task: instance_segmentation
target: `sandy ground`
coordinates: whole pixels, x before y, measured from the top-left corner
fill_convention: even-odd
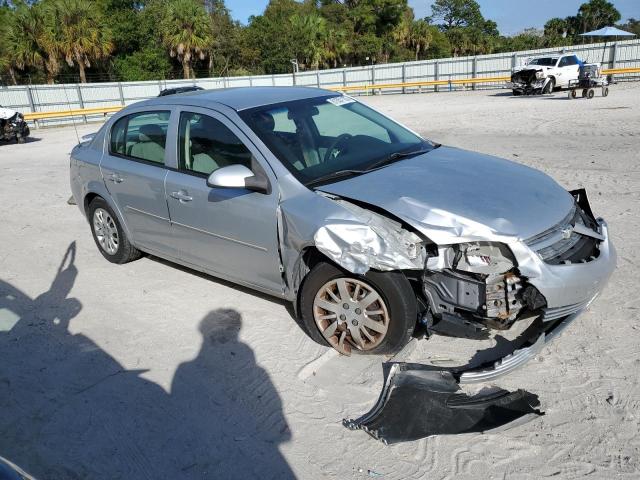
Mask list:
[[[590,309],[528,365],[496,383],[505,389],[523,388],[539,395],[546,416],[502,433],[444,436],[388,447],[359,432],[347,431],[340,420],[362,414],[374,403],[381,385],[381,358],[342,358],[306,338],[281,302],[149,257],[121,267],[109,264],[98,254],[86,222],[74,206],[68,206],[68,153],[77,138],[72,128],[35,131],[33,142],[0,146],[0,453],[41,479],[362,478],[493,478],[497,479],[580,478],[640,478],[640,313],[635,302],[639,283],[640,217],[640,85],[628,84],[614,87],[608,98],[569,101],[565,93],[533,98],[515,98],[502,91],[467,92],[362,98],[433,140],[504,157],[544,170],[568,188],[587,187],[595,213],[607,219],[618,250],[619,266],[607,288]],[[493,346],[493,339],[480,345],[456,339],[436,338],[413,342],[398,358],[419,362],[460,363],[478,348]],[[96,126],[81,126],[80,135],[95,130]]]

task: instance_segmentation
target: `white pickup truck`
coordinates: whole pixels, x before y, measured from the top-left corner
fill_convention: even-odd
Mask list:
[[[551,93],[556,88],[569,87],[569,80],[577,80],[580,66],[583,62],[574,54],[563,54],[561,55],[549,55],[537,57],[529,60],[525,65],[514,68],[512,72],[511,79],[508,85],[512,90],[514,95],[546,93]]]

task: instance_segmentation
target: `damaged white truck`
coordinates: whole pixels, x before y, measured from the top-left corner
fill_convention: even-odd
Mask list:
[[[485,338],[492,329],[504,330],[523,320],[532,321],[529,334],[507,360],[461,373],[460,382],[481,380],[506,372],[527,360],[594,300],[615,268],[616,258],[606,222],[593,215],[584,190],[568,192],[543,173],[517,163],[433,143],[351,97],[319,89],[262,87],[217,90],[158,98],[129,106],[113,116],[91,140],[75,147],[71,155],[71,187],[78,206],[88,220],[97,246],[106,259],[116,264],[134,260],[144,251],[290,301],[311,338],[344,353],[394,354],[413,337],[436,333],[469,338]]]
[[[584,63],[574,54],[565,54],[561,55],[547,55],[530,59],[524,64],[513,69],[510,82],[508,82],[507,88],[511,88],[514,95],[527,95],[552,93],[556,88],[567,88],[570,81],[574,81],[578,79],[580,66]]]

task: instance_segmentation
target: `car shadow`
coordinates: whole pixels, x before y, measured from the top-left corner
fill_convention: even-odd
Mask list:
[[[295,478],[279,449],[279,445],[290,440],[291,435],[282,410],[282,402],[266,371],[257,365],[252,349],[238,338],[243,319],[237,311],[229,309],[212,310],[200,321],[201,347],[195,359],[180,364],[172,378],[170,393],[140,375],[147,371],[126,368],[85,334],[70,332],[69,323],[82,311],[82,302],[70,296],[78,274],[75,264],[76,247],[73,242],[67,250],[49,290],[34,298],[7,282],[0,280],[0,447],[0,453],[39,479],[109,479],[160,478],[183,479],[222,478]],[[82,326],[74,323],[76,331]]]
[[[298,319],[291,302],[281,298],[263,293],[251,288],[243,286],[221,278],[184,266],[151,254],[147,254],[146,258],[169,267],[174,268],[224,286],[273,303],[283,306],[294,321],[302,327],[301,320]]]

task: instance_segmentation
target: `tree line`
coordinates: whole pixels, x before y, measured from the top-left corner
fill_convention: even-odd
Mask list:
[[[580,33],[620,22],[621,14],[608,0],[590,0],[580,6],[575,16],[549,19],[542,30],[528,29],[515,36],[501,36],[495,22],[484,17],[476,0],[435,0],[429,17],[417,19],[405,0],[271,0],[261,15],[251,16],[246,26],[234,20],[223,0],[0,0],[0,79],[7,84],[103,81],[108,80],[129,81],[159,79],[287,73],[292,71],[293,63],[304,70],[493,53],[583,43]],[[622,27],[640,35],[640,22],[630,18]]]

